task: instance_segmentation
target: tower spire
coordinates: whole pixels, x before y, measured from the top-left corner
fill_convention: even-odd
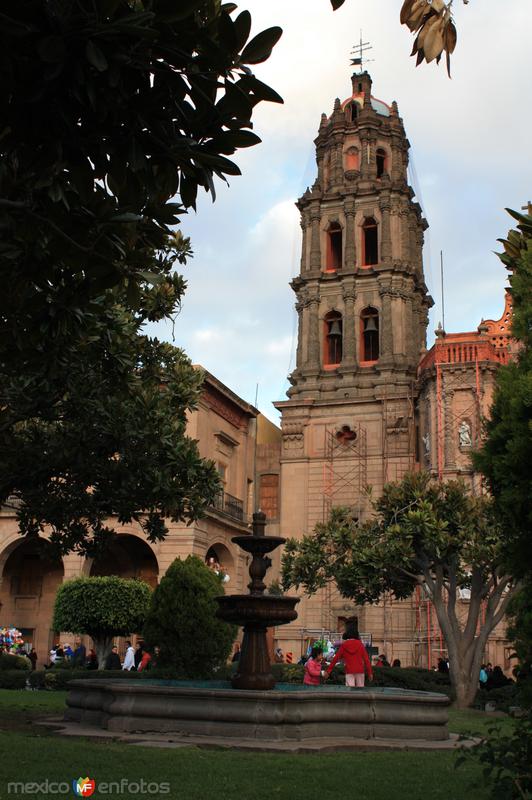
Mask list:
[[[352,65],[359,68],[360,73],[364,71],[364,65],[374,60],[372,59],[365,58],[365,53],[373,48],[369,42],[363,42],[362,31],[361,29],[359,43],[354,46],[351,52],[357,54],[354,56],[352,55],[350,60]]]

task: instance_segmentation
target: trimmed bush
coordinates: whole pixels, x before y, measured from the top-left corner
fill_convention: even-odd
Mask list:
[[[374,678],[373,682],[373,686],[394,687],[417,691],[425,691],[443,693],[452,696],[452,690],[449,675],[425,669],[408,667],[406,668],[378,667],[373,669]]]
[[[143,633],[147,646],[160,646],[159,666],[168,668],[188,678],[202,678],[212,676],[215,671],[225,665],[236,635],[236,628],[215,617],[219,606],[215,599],[224,593],[222,580],[197,557],[189,556],[185,561],[177,559],[172,563],[154,592]]]
[[[521,702],[520,693],[520,688],[518,684],[514,683],[495,689],[488,690],[482,689],[478,691],[475,700],[475,706],[484,709],[486,702],[495,703],[496,709],[507,712],[511,706],[519,706]]]
[[[27,671],[31,669],[31,662],[24,656],[15,655],[4,653],[0,654],[0,671],[9,670],[7,671],[19,670],[23,670]]]
[[[54,630],[91,635],[101,669],[110,650],[113,638],[118,635],[126,635],[141,630],[150,603],[151,591],[147,584],[137,579],[125,579],[113,576],[75,578],[62,584],[59,588],[56,596],[52,626]]]
[[[0,672],[0,689],[22,690],[26,688],[26,683],[28,678],[28,674],[25,670],[17,669],[2,669]]]

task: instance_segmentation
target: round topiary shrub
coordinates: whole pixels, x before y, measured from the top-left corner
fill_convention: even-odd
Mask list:
[[[114,576],[76,577],[62,584],[59,588],[56,596],[52,629],[58,631],[67,631],[79,634],[88,634],[93,640],[100,667],[103,671],[105,659],[111,648],[115,636],[127,635],[141,630],[145,620],[151,597],[151,591],[148,585],[138,579],[125,579]]]
[[[171,669],[187,678],[202,678],[209,677],[226,662],[236,635],[236,628],[215,617],[218,606],[215,598],[224,593],[222,581],[215,573],[206,567],[202,560],[194,556],[190,556],[185,560],[176,559],[171,565],[153,594],[143,633],[145,640],[149,647],[159,646],[161,651],[156,666]]]

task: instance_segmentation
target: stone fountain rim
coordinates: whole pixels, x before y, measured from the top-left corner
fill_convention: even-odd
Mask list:
[[[306,689],[285,691],[281,690],[264,690],[196,687],[190,686],[170,686],[163,683],[149,684],[147,679],[142,681],[108,678],[110,679],[76,679],[69,681],[68,688],[97,688],[114,691],[120,694],[140,693],[194,696],[255,700],[274,702],[282,701],[301,701],[302,697],[311,700],[325,700],[339,702],[345,702],[346,696],[369,702],[383,700],[390,702],[402,702],[406,699],[410,702],[426,703],[428,701],[443,705],[450,705],[451,701],[446,694],[403,689],[399,687],[360,688],[340,687],[334,692],[320,690],[319,686],[312,690]]]

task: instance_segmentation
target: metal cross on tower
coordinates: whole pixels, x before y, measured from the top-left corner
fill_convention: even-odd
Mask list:
[[[360,31],[360,39],[358,44],[353,47],[352,54],[355,53],[356,55],[351,57],[351,65],[360,67],[360,72],[364,71],[363,70],[364,64],[374,60],[372,59],[368,59],[364,57],[365,52],[373,48],[372,47],[369,42],[363,42],[362,35],[362,31]]]

